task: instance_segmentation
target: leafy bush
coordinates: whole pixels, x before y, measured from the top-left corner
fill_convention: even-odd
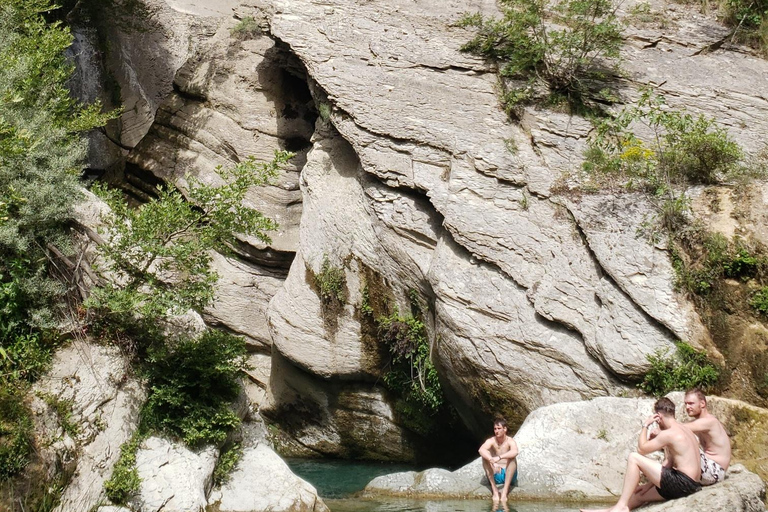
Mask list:
[[[104,484],[105,493],[112,502],[119,505],[124,505],[130,498],[134,494],[140,489],[141,482],[136,465],[136,453],[141,442],[144,438],[143,433],[137,432],[130,439],[120,447],[120,456],[114,467],[110,477]]]
[[[728,25],[734,28],[734,38],[760,49],[764,52],[768,49],[768,0],[726,0],[720,3],[724,14],[723,21]]]
[[[222,332],[208,329],[197,338],[185,337],[152,350],[147,361],[146,370],[150,392],[143,411],[143,419],[148,429],[154,429],[181,439],[190,446],[223,442],[228,432],[240,424],[240,419],[228,405],[238,396],[240,390],[239,373],[245,366],[245,342],[240,338]]]
[[[213,300],[213,287],[218,277],[210,267],[212,249],[228,255],[236,244],[238,234],[255,236],[265,242],[269,242],[268,231],[276,229],[277,224],[243,202],[250,187],[269,183],[293,154],[286,152],[276,152],[274,160],[268,163],[258,163],[251,157],[230,169],[216,168],[226,183],[218,186],[208,185],[190,177],[186,197],[175,189],[159,188],[157,199],[132,209],[119,192],[97,185],[93,189],[106,200],[112,210],[104,219],[109,240],[98,248],[114,278],[95,290],[86,305],[109,316],[115,321],[130,323],[138,316],[149,322],[174,314],[182,313],[190,308],[201,310]]]
[[[615,15],[615,7],[610,0],[559,0],[550,7],[546,0],[499,0],[503,16],[499,19],[485,18],[480,14],[464,15],[458,26],[475,27],[479,33],[461,49],[498,61],[501,78],[523,81],[522,88],[513,88],[505,93],[503,100],[508,112],[512,113],[517,107],[540,97],[536,90],[543,85],[548,89],[550,99],[564,98],[578,110],[593,97],[603,96],[608,74],[618,72],[617,61],[622,42],[621,27]]]
[[[704,233],[697,238],[684,240],[688,251],[697,254],[698,258],[694,260],[684,261],[678,257],[674,263],[679,287],[689,292],[702,296],[706,295],[716,288],[722,280],[727,278],[745,281],[756,278],[761,282],[768,269],[768,259],[759,245],[751,246],[738,236],[731,240],[718,233]]]
[[[643,391],[654,396],[662,396],[672,391],[679,390],[685,390],[696,387],[706,390],[712,387],[719,380],[720,370],[708,360],[705,353],[697,350],[684,342],[678,342],[675,355],[669,355],[669,350],[660,350],[646,358],[652,365],[639,386]]]
[[[243,451],[240,443],[234,443],[224,449],[223,449],[217,463],[213,473],[213,480],[216,485],[221,485],[227,482],[232,472],[235,468],[242,457]]]
[[[387,347],[392,357],[390,370],[384,376],[385,385],[391,390],[403,396],[407,402],[424,408],[430,412],[437,412],[443,403],[443,395],[437,372],[431,360],[431,351],[424,324],[413,316],[401,316],[396,312],[389,316],[381,317],[377,320],[381,340]]]
[[[67,289],[52,276],[51,247],[67,250],[69,243],[69,223],[73,215],[73,205],[79,197],[78,179],[86,147],[82,132],[104,124],[112,115],[100,115],[101,105],[82,106],[71,96],[67,85],[74,68],[64,55],[73,40],[69,30],[61,25],[47,23],[43,15],[55,8],[48,0],[4,0],[0,9],[0,481],[23,471],[32,447],[30,418],[22,399],[30,381],[34,380],[48,363],[53,343],[49,330],[56,326],[60,302]]]
[[[686,112],[667,108],[663,97],[653,94],[650,89],[645,89],[636,105],[624,109],[614,118],[600,120],[588,144],[583,169],[587,176],[601,185],[616,184],[632,189],[644,190],[656,195],[668,194],[674,185],[707,184],[719,183],[727,180],[732,173],[739,171],[744,155],[740,147],[733,141],[725,130],[717,126],[714,119],[694,116]],[[652,131],[650,147],[635,135],[630,128],[636,123],[643,123]]]
[[[755,311],[763,315],[768,316],[768,286],[764,286],[754,293],[750,299],[749,304]],[[768,385],[768,373],[766,376],[766,385]]]

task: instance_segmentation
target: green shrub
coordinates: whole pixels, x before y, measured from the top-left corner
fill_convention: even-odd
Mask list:
[[[749,304],[755,311],[763,315],[768,316],[768,286],[763,286],[751,296]],[[768,379],[765,384],[768,385]],[[765,376],[768,378],[768,375]]]
[[[698,254],[697,258],[684,260],[678,256],[673,259],[673,265],[676,271],[678,287],[699,296],[706,296],[719,286],[723,279],[738,279],[744,282],[754,279],[761,283],[768,271],[768,259],[763,248],[758,244],[749,245],[742,239],[738,237],[729,240],[721,234],[704,232],[691,240],[684,240],[688,252]]]
[[[148,379],[149,395],[143,410],[143,420],[149,430],[153,429],[181,439],[190,446],[196,446],[206,443],[220,443],[224,441],[228,432],[240,425],[240,420],[229,405],[240,393],[239,373],[245,366],[245,343],[241,338],[222,332],[208,329],[197,338],[184,337],[168,344],[153,348],[150,352],[145,370]]]
[[[396,312],[391,315],[377,319],[380,340],[384,343],[392,357],[390,369],[384,376],[384,382],[387,388],[397,393],[410,403],[434,413],[438,411],[443,403],[443,395],[437,372],[431,360],[431,351],[424,324],[413,316],[401,316]]]
[[[466,14],[458,25],[477,28],[477,35],[461,49],[498,61],[501,78],[524,82],[524,86],[506,91],[503,100],[508,111],[513,112],[516,107],[539,97],[537,90],[541,84],[547,88],[550,100],[564,98],[578,110],[592,99],[603,95],[610,74],[618,72],[618,58],[622,42],[621,27],[615,15],[615,7],[610,0],[559,0],[548,10],[549,2],[542,0],[499,0],[503,18],[485,18],[480,14]]]
[[[734,173],[739,172],[745,155],[724,129],[717,126],[713,118],[695,117],[684,111],[667,108],[664,98],[646,89],[636,105],[624,109],[614,118],[600,120],[585,152],[585,161],[582,167],[588,178],[602,185],[616,184],[632,189],[644,190],[654,195],[669,194],[674,185],[711,184],[724,182]],[[653,136],[650,143],[641,140],[629,129],[633,123],[644,123],[651,129]]]
[[[230,169],[216,168],[225,184],[213,187],[190,177],[186,197],[175,189],[159,188],[157,199],[135,208],[130,207],[120,193],[97,184],[93,189],[111,206],[111,212],[104,216],[104,231],[110,233],[108,241],[97,248],[105,263],[105,268],[114,276],[103,285],[94,289],[86,304],[89,308],[109,317],[110,321],[133,324],[139,316],[147,325],[173,314],[182,313],[189,309],[201,310],[212,301],[214,285],[218,277],[210,266],[212,250],[231,255],[239,234],[255,236],[266,243],[270,242],[268,231],[276,229],[278,224],[243,203],[250,187],[267,184],[276,177],[279,170],[294,154],[277,151],[272,162],[258,164],[252,156]]]
[[[332,266],[327,256],[324,256],[320,272],[316,275],[316,280],[320,290],[320,296],[324,303],[328,303],[332,301],[337,301],[343,304],[346,300],[346,279],[344,271],[342,268]]]
[[[213,473],[213,480],[215,484],[219,486],[227,482],[231,474],[241,459],[243,454],[243,450],[240,443],[233,443],[223,449],[221,453]]]
[[[130,439],[120,447],[120,456],[114,467],[110,477],[104,484],[104,489],[107,496],[114,504],[123,505],[140,489],[141,482],[136,465],[136,454],[139,447],[145,436],[137,431]]]
[[[654,396],[662,396],[672,391],[679,390],[685,390],[695,387],[699,387],[706,390],[715,385],[719,378],[720,370],[708,360],[705,353],[697,350],[684,342],[678,342],[675,355],[670,355],[668,350],[659,350],[654,354],[647,357],[652,366],[639,386],[643,391]]]
[[[733,37],[738,41],[746,43],[765,52],[768,47],[768,0],[726,0],[721,3],[721,10],[724,14],[723,21],[734,29]]]

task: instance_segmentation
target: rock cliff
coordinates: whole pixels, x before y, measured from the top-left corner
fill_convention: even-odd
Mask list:
[[[458,50],[471,34],[453,25],[463,11],[496,12],[494,1],[368,0],[249,0],[238,6],[207,7],[206,2],[144,0],[150,14],[141,33],[119,25],[111,34],[105,69],[119,85],[125,109],[117,142],[126,155],[110,164],[141,192],[143,179],[164,179],[184,189],[187,175],[215,181],[214,169],[253,154],[266,159],[277,147],[296,151],[297,157],[274,185],[254,190],[249,202],[281,223],[269,246],[243,238],[236,259],[215,258],[221,277],[217,302],[206,314],[207,322],[246,336],[254,353],[272,354],[273,365],[263,412],[285,429],[293,452],[401,459],[411,458],[416,443],[381,381],[388,358],[361,313],[366,300],[388,301],[405,311],[414,298],[423,304],[432,354],[446,395],[474,437],[486,432],[489,415],[501,411],[517,426],[533,409],[553,403],[628,393],[648,368],[647,356],[682,339],[708,351],[713,360],[724,361],[692,303],[674,289],[674,270],[666,250],[635,236],[640,223],[654,210],[641,195],[560,196],[553,191],[557,178],[579,166],[590,124],[582,118],[555,111],[527,108],[520,123],[511,123],[498,104],[494,66]],[[747,150],[759,150],[768,123],[767,62],[722,42],[727,30],[689,5],[649,4],[668,18],[664,26],[632,22],[633,1],[622,3],[620,13],[627,20],[622,96],[631,101],[640,85],[657,84],[672,105],[716,117]],[[323,303],[315,280],[325,262],[345,272],[345,302],[331,311]],[[726,228],[765,239],[763,212],[768,195],[758,192],[741,221],[729,217]],[[371,434],[387,443],[370,443]],[[237,31],[247,19],[251,29]]]

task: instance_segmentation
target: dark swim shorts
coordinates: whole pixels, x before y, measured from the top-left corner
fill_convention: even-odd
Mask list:
[[[701,485],[693,480],[687,475],[673,468],[662,467],[660,482],[660,486],[656,488],[660,496],[667,500],[675,499],[687,496],[701,490]]]

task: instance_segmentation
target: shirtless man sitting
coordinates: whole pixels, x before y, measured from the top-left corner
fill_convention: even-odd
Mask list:
[[[667,398],[661,398],[654,405],[654,414],[643,421],[636,452],[629,455],[621,496],[616,505],[609,509],[604,509],[600,512],[626,512],[648,502],[680,498],[691,494],[701,489],[699,482],[701,476],[698,440],[688,428],[675,420],[675,407],[673,402]],[[662,464],[643,455],[664,449],[666,461]],[[661,430],[655,437],[649,439],[648,428],[656,422]],[[641,475],[645,475],[649,483],[638,487]],[[586,511],[582,508],[582,512],[597,512],[599,511]]]
[[[701,485],[709,485],[723,481],[731,460],[731,448],[729,436],[720,421],[708,411],[706,396],[699,388],[694,388],[686,392],[684,399],[687,415],[695,420],[685,424],[699,439],[701,447],[700,459],[701,467]]]
[[[485,441],[479,449],[479,453],[483,461],[483,466],[491,486],[493,501],[507,501],[510,486],[517,477],[517,468],[516,457],[519,451],[515,440],[507,435],[507,425],[505,419],[498,416],[494,421],[494,436]],[[503,490],[500,496],[496,485],[504,484]]]

